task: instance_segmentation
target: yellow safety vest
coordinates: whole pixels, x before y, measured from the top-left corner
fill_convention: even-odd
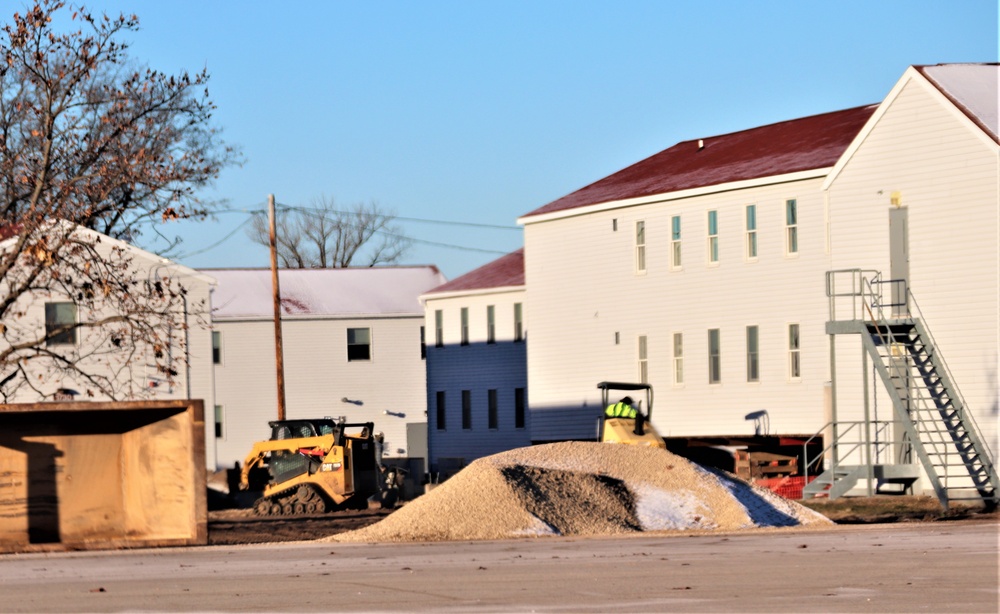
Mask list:
[[[606,416],[610,417],[635,418],[638,412],[632,406],[622,402],[619,402],[607,407],[605,411]]]

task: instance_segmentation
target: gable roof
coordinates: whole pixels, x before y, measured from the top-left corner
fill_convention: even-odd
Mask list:
[[[669,193],[684,190],[830,167],[834,165],[878,106],[867,105],[855,108],[786,121],[719,136],[684,141],[527,214],[524,218],[602,203]]]
[[[203,282],[210,284],[214,283],[214,279],[194,269],[125,241],[110,236],[93,229],[61,219],[57,219],[44,222],[52,227],[58,226],[70,229],[75,233],[89,236],[93,242],[119,248],[141,259],[158,267],[168,267],[174,274],[197,279]],[[24,225],[20,223],[15,223],[0,227],[0,244],[13,244],[17,241],[16,237],[24,230]]]
[[[915,66],[914,68],[949,99],[953,104],[996,141],[1000,143],[1000,115],[998,111],[1000,92],[998,88],[998,74],[1000,74],[1000,65],[995,64],[942,64],[930,66]]]
[[[514,287],[523,286],[525,282],[524,267],[524,249],[520,248],[474,270],[429,291],[426,295]]]
[[[282,312],[288,316],[352,316],[423,315],[423,309],[418,300],[420,294],[443,283],[445,279],[435,266],[417,266],[413,267],[378,267],[323,269],[279,269]],[[272,274],[270,269],[210,269],[204,271],[214,277],[218,284],[213,294],[213,317],[222,318],[273,318]]]

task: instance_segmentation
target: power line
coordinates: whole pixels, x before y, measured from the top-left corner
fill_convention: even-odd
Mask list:
[[[520,231],[522,227],[516,226],[489,224],[420,218],[408,217],[386,214],[386,216],[396,220],[421,223],[454,226],[475,227],[480,228],[502,230],[513,230]],[[279,203],[283,210],[292,210],[308,214],[319,214],[328,213],[340,215],[357,215],[359,212],[319,209],[320,208],[290,205]]]
[[[248,217],[229,233],[224,237],[218,241],[202,249],[187,253],[178,255],[177,258],[187,258],[207,252],[219,246],[228,240],[253,219],[252,217]]]
[[[243,214],[247,216],[239,225],[219,240],[207,246],[197,250],[175,256],[177,258],[188,258],[208,252],[220,246],[234,236],[251,221],[255,215],[263,215],[267,213],[266,208],[231,208],[214,210],[210,214]],[[488,249],[420,239],[398,234],[380,229],[377,233],[396,238],[404,239],[413,243],[461,251],[481,253],[495,255],[505,255],[508,251]],[[465,222],[394,216],[388,215],[391,219],[419,223],[471,227],[498,230],[522,230],[517,226],[510,226]],[[324,213],[349,216],[358,214],[355,212],[319,209],[314,207],[304,207],[278,203],[283,211],[295,211],[302,214],[317,217]]]

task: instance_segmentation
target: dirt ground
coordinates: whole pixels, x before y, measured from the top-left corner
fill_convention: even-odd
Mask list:
[[[229,545],[313,540],[356,529],[375,523],[391,514],[393,510],[349,510],[320,515],[274,518],[258,517],[249,509],[219,509],[210,511],[208,517],[208,536],[210,545]],[[986,512],[980,507],[953,505],[949,511],[943,511],[935,498],[922,496],[879,496],[875,497],[851,497],[830,501],[819,499],[801,502],[808,507],[821,513],[839,524],[861,524],[919,522],[998,520],[1000,515],[997,511]]]

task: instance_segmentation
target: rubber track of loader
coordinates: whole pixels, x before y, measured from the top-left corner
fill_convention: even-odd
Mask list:
[[[274,517],[293,516],[303,514],[325,513],[333,508],[316,488],[308,484],[299,484],[278,492],[266,497],[262,497],[255,502],[253,508],[255,515],[265,517]],[[313,493],[312,499],[321,504],[321,508],[311,512],[307,510],[296,512],[294,506],[299,500],[296,492],[304,486],[308,487]],[[282,499],[286,498],[290,499],[288,509]],[[262,508],[265,502],[269,504],[266,508]],[[273,512],[277,507],[278,513]]]

